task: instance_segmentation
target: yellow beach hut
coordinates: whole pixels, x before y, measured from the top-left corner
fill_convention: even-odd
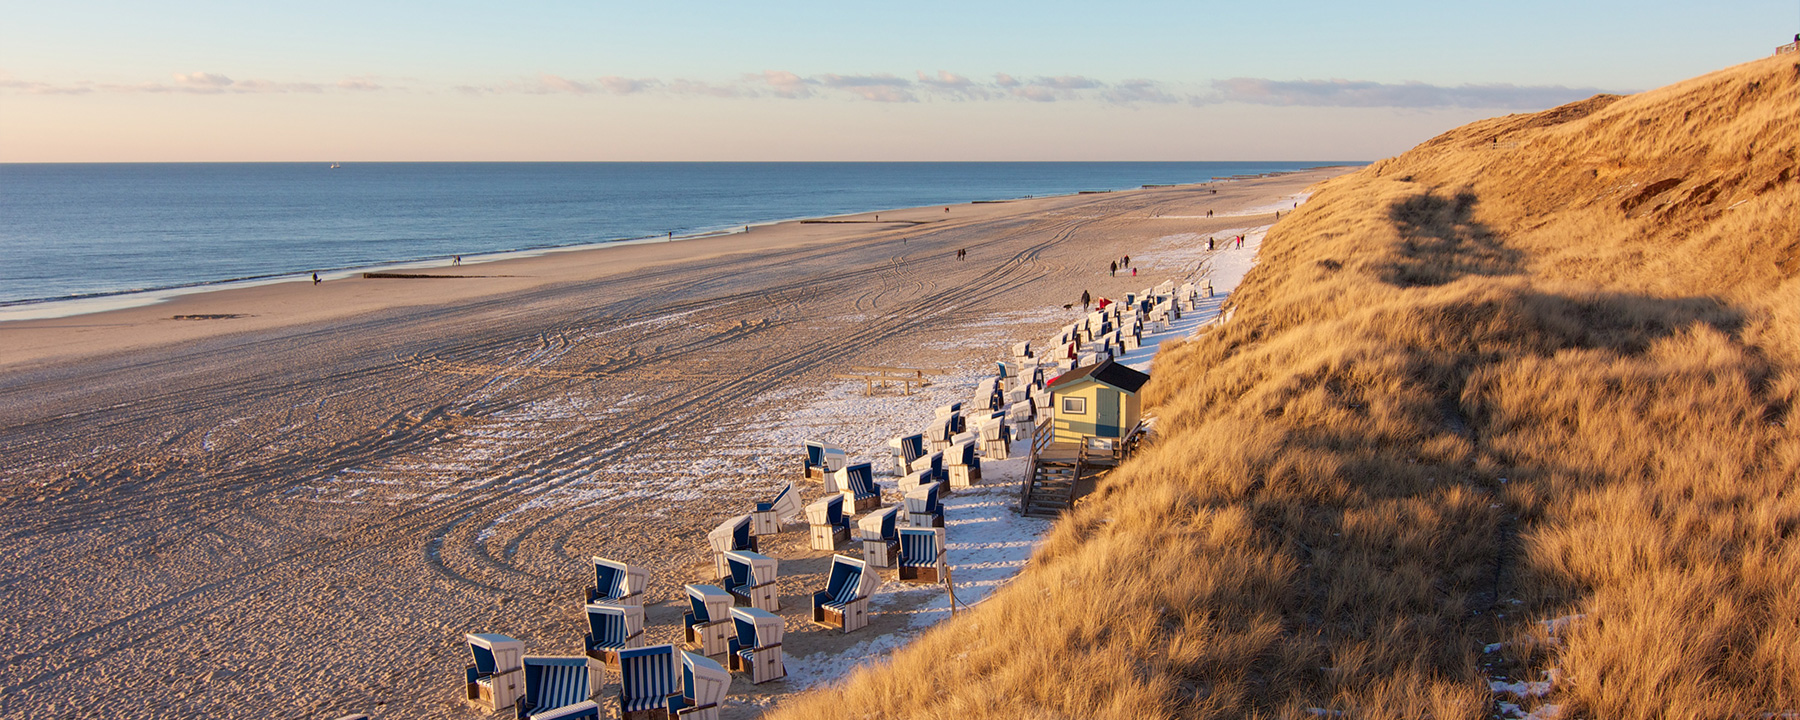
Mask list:
[[[1080,443],[1091,437],[1121,438],[1139,423],[1141,408],[1138,392],[1149,379],[1148,375],[1108,359],[1092,365],[1077,367],[1055,379],[1051,384],[1054,443]]]

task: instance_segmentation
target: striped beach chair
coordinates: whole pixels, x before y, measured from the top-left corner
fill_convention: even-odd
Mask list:
[[[848,539],[850,519],[844,512],[844,497],[839,494],[832,494],[811,503],[805,509],[810,528],[810,548],[816,550],[834,551],[842,543]]]
[[[727,652],[727,641],[733,632],[728,611],[734,605],[733,596],[722,588],[711,585],[690,585],[685,586],[691,610],[684,615],[685,640],[690,649],[698,649],[703,655],[714,656]]]
[[[585,608],[589,629],[584,644],[587,657],[595,659],[612,668],[618,668],[618,652],[643,646],[644,608],[639,605],[589,604]]]
[[[784,627],[782,619],[773,613],[755,608],[734,607],[731,612],[737,636],[730,641],[731,671],[749,674],[753,685],[786,677],[782,645]]]
[[[935,481],[933,474],[930,469],[923,469],[911,473],[897,480],[897,488],[903,495],[916,489],[921,485]]]
[[[1032,347],[1030,341],[1023,341],[1013,345],[1011,349],[1011,353],[1014,358],[1033,358]]]
[[[891,455],[894,461],[894,475],[905,475],[913,463],[926,454],[925,441],[923,435],[916,434],[890,439],[888,443]]]
[[[1005,400],[1001,379],[997,377],[989,377],[981,380],[974,391],[971,404],[974,411],[978,414],[990,412],[1001,409]]]
[[[833,559],[831,571],[826,589],[813,594],[813,622],[826,627],[836,627],[847,633],[867,626],[869,601],[879,584],[877,573],[869,568],[865,562],[837,554]]]
[[[902,528],[899,532],[900,554],[898,576],[901,581],[937,583],[947,576],[947,567],[945,559],[945,530],[941,528]]]
[[[981,480],[981,461],[975,442],[964,441],[952,446],[946,456],[946,476],[951,490],[965,489],[979,484]]]
[[[779,598],[777,593],[778,559],[747,551],[732,551],[725,554],[729,570],[724,580],[724,589],[733,596],[735,605],[756,608],[771,612],[779,610]]]
[[[881,491],[873,480],[871,463],[861,463],[847,467],[843,472],[841,495],[853,514],[866,512],[882,504]]]
[[[906,494],[904,501],[907,514],[907,526],[912,527],[944,527],[944,513],[940,498],[941,483],[931,481]]]
[[[525,692],[518,702],[519,717],[535,720],[574,720],[578,718],[598,719],[598,706],[591,701],[591,695],[602,685],[598,675],[602,672],[598,664],[586,657],[554,657],[528,656],[523,659],[525,678]]]
[[[752,551],[757,550],[757,542],[752,530],[751,516],[746,514],[734,517],[724,522],[708,533],[708,541],[714,553],[715,563],[715,577],[723,577],[730,571],[724,558],[724,553],[737,550]]]
[[[806,456],[803,475],[808,479],[823,480],[831,473],[846,466],[848,457],[845,451],[837,446],[819,441],[805,441]]]
[[[978,447],[982,457],[995,460],[1004,460],[1010,457],[1010,434],[1008,430],[1008,412],[996,412],[993,416],[981,422],[976,428],[979,435]]]
[[[868,565],[880,568],[891,567],[898,548],[897,519],[900,508],[895,506],[888,506],[875,511],[858,520],[858,525],[861,536],[864,560]]]
[[[800,495],[792,483],[786,483],[773,499],[767,502],[757,502],[751,515],[752,521],[752,534],[758,536],[774,535],[779,533],[784,522],[789,518],[800,513],[802,509]]]
[[[672,645],[658,645],[620,652],[620,707],[622,720],[662,720],[667,717],[670,700],[681,694],[678,652]]]
[[[522,663],[524,643],[504,635],[491,633],[471,633],[464,636],[474,663],[465,668],[466,700],[478,707],[491,712],[513,707],[524,686]]]
[[[718,720],[720,706],[729,691],[731,676],[720,664],[704,656],[683,652],[680,655],[682,677],[680,694],[668,696],[667,705],[670,718],[690,718],[694,720]]]
[[[922,434],[924,438],[927,450],[934,451],[941,450],[948,446],[950,439],[955,433],[954,427],[955,416],[949,416],[939,415],[929,422]]]
[[[594,569],[595,585],[587,590],[585,602],[598,602],[619,605],[642,605],[642,591],[647,587],[647,569],[596,556],[592,558]]]

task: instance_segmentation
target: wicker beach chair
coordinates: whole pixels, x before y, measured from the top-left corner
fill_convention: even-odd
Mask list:
[[[779,533],[785,521],[801,512],[802,506],[799,493],[792,483],[786,483],[770,502],[758,502],[752,515],[752,534],[758,536],[774,535]]]
[[[946,465],[946,473],[949,489],[954,490],[964,489],[980,484],[982,476],[981,457],[977,451],[976,442],[965,441],[954,444],[947,454]]]
[[[901,508],[895,506],[888,506],[875,511],[859,519],[858,524],[861,536],[864,560],[870,566],[881,568],[892,567],[898,548],[897,517]]]
[[[805,441],[806,456],[803,475],[808,479],[823,480],[831,473],[844,467],[847,463],[848,456],[840,447],[819,441]]]
[[[465,668],[466,700],[477,707],[491,712],[513,707],[524,686],[522,663],[524,643],[504,635],[491,633],[472,633],[464,636],[474,663]]]
[[[622,651],[619,658],[621,676],[619,701],[622,720],[664,720],[667,716],[671,699],[681,695],[678,652],[672,645],[659,645]]]
[[[944,513],[940,497],[941,483],[931,481],[904,495],[904,504],[907,514],[907,526],[912,527],[944,527]]]
[[[730,673],[718,663],[709,658],[691,653],[679,652],[682,676],[680,693],[668,696],[667,703],[670,718],[684,718],[694,720],[718,720],[720,707],[729,691],[731,679]]]
[[[784,627],[782,619],[773,613],[755,608],[734,607],[731,612],[737,636],[730,641],[731,671],[748,673],[754,685],[786,676],[782,645]]]
[[[602,685],[600,664],[586,657],[548,657],[528,656],[523,659],[525,690],[517,705],[518,717],[534,720],[555,720],[598,719],[598,706],[591,701],[591,695]]]
[[[891,456],[894,461],[894,475],[903,475],[909,472],[908,468],[919,458],[926,454],[925,441],[923,435],[916,434],[888,440]]]
[[[805,508],[810,528],[810,548],[816,550],[835,551],[839,545],[847,540],[849,535],[850,518],[844,513],[844,496],[834,493],[812,503]]]
[[[595,585],[587,589],[585,601],[625,605],[642,605],[642,591],[647,587],[647,569],[596,556],[592,558],[594,569]]]
[[[733,596],[735,605],[757,608],[771,612],[779,611],[779,600],[776,584],[779,564],[777,559],[749,551],[733,551],[724,554],[730,569],[723,582],[724,589]]]
[[[841,476],[842,484],[841,496],[852,513],[862,513],[873,509],[882,503],[880,487],[873,480],[871,464],[861,463],[846,468]]]
[[[947,568],[945,556],[945,530],[941,528],[902,528],[899,532],[900,553],[898,575],[901,581],[937,583],[947,577]]]
[[[584,644],[586,655],[615,670],[618,666],[618,652],[643,646],[644,610],[641,605],[588,604],[585,608],[589,629]]]
[[[841,555],[834,556],[826,590],[813,593],[813,622],[822,626],[839,628],[846,633],[862,628],[867,625],[869,601],[879,584],[878,574],[869,568],[865,562]]]
[[[758,548],[756,539],[752,531],[751,515],[739,515],[727,520],[708,533],[708,541],[714,553],[716,577],[724,577],[729,571],[724,557],[724,553],[736,550],[754,551]]]
[[[684,633],[688,649],[698,649],[704,656],[721,656],[728,651],[727,641],[733,632],[728,611],[734,604],[733,595],[718,586],[689,584],[684,587],[689,601],[690,611],[684,615]]]

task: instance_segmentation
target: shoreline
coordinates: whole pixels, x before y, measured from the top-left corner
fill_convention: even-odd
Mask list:
[[[323,280],[345,279],[361,273],[451,267],[454,254],[385,261],[376,263],[290,271],[254,276],[206,280],[177,285],[0,302],[0,324],[25,320],[51,320],[156,305],[180,296],[261,286],[276,283],[309,281],[314,272]],[[833,214],[792,217],[758,222],[734,223],[669,237],[652,235],[561,245],[543,245],[461,255],[463,266],[535,257],[562,252],[580,252],[627,245],[675,242],[748,233],[749,229],[792,223],[828,223],[840,218],[883,213],[896,213],[941,206],[936,204],[925,206],[875,209]],[[1078,190],[1065,193],[960,201],[950,205],[996,204],[1140,190],[1202,186],[1210,183],[1243,181],[1352,166],[1327,164],[1287,171],[1221,176],[1195,182],[1152,184],[1102,190]]]
[[[998,217],[1057,211],[1066,207],[1152,193],[1181,193],[1216,184],[1230,196],[1293,177],[1343,174],[1351,166],[1329,166],[1253,179],[1223,180],[1095,194],[1067,194],[982,203],[878,210],[789,220],[749,226],[751,230],[697,235],[673,240],[654,238],[465,257],[462,267],[483,267],[481,276],[423,284],[416,280],[363,278],[372,268],[355,268],[320,274],[324,281],[315,287],[304,274],[226,285],[210,285],[161,294],[153,300],[118,305],[120,296],[84,301],[98,306],[79,313],[6,319],[0,322],[0,369],[132,351],[250,331],[266,331],[421,305],[448,306],[568,283],[590,283],[650,270],[666,271],[695,260],[808,250],[843,242],[876,242],[910,230],[960,227]],[[380,272],[452,267],[446,259],[380,265]],[[206,321],[175,320],[175,316],[208,316]]]

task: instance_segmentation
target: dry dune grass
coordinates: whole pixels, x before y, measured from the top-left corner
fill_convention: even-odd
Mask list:
[[[1546,112],[1480,121],[1321,187],[1311,202],[1278,225],[1264,244],[1264,261],[1234,296],[1233,322],[1161,354],[1147,398],[1161,418],[1158,439],[1059,524],[1027,573],[978,609],[938,628],[881,666],[788,705],[782,717],[1489,717],[1504,703],[1560,705],[1564,718],[1749,717],[1800,710],[1800,264],[1800,63],[1772,57],[1629,98],[1599,97]],[[1545,697],[1491,692],[1493,680],[1552,681]]]

